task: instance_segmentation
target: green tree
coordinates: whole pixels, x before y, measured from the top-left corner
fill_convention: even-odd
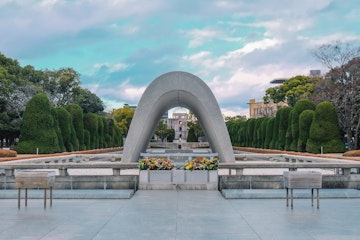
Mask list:
[[[116,123],[114,119],[110,118],[108,120],[108,129],[111,141],[110,147],[115,147],[124,145],[123,144],[123,139],[121,135],[120,130]]]
[[[167,125],[164,121],[160,120],[155,129],[155,135],[156,135],[160,138],[162,142],[166,139],[167,139],[170,133]]]
[[[297,147],[299,152],[305,152],[306,150],[306,144],[308,140],[309,136],[310,129],[311,125],[315,112],[312,110],[305,110],[300,114],[299,119],[299,135]]]
[[[311,77],[298,75],[287,80],[282,84],[278,87],[272,87],[267,89],[263,98],[265,102],[270,102],[271,100],[275,103],[283,102],[287,102],[290,106],[294,106],[296,102],[300,99],[308,99],[311,94],[312,94],[314,90],[314,86],[317,82],[319,78],[313,78]]]
[[[277,111],[275,118],[274,124],[273,127],[272,139],[269,146],[272,149],[277,149],[278,145],[278,139],[280,123],[280,117],[281,111]]]
[[[292,141],[290,147],[291,150],[296,151],[297,151],[298,140],[299,136],[299,115],[305,110],[315,110],[315,106],[313,102],[309,100],[305,99],[300,99],[295,105],[292,111],[293,111],[291,126],[292,136]]]
[[[95,94],[90,91],[91,90],[80,88],[78,88],[74,96],[74,102],[80,106],[83,110],[84,113],[90,113],[88,112],[95,113],[100,113],[104,111],[104,104],[102,100]]]
[[[290,149],[291,151],[291,143],[293,142],[292,129],[292,121],[294,113],[294,112],[293,108],[290,112],[288,122],[288,127],[286,131],[285,142],[285,150],[289,151]]]
[[[84,140],[84,128],[83,115],[83,111],[81,107],[79,105],[75,104],[70,104],[65,107],[67,111],[71,114],[72,122],[72,124],[74,128],[76,135],[77,140],[78,138],[79,146],[79,150],[83,150],[85,149]]]
[[[103,147],[106,148],[111,147],[111,137],[109,131],[109,119],[104,117],[102,118],[103,124],[103,128],[104,140]]]
[[[196,117],[192,112],[190,112],[188,118],[187,126],[188,126],[190,132],[190,129],[194,129],[192,130],[195,136],[196,142],[198,141],[199,137],[201,137],[205,136],[205,135],[200,123]]]
[[[98,115],[98,139],[97,148],[102,148],[104,147],[105,137],[104,130],[103,119],[104,117]]]
[[[51,102],[56,106],[64,106],[74,102],[74,96],[80,87],[80,75],[76,71],[71,68],[64,68],[54,71],[48,71],[50,70],[45,71],[46,78],[44,80],[42,84],[43,90],[47,93],[49,97]]]
[[[340,127],[345,134],[350,150],[357,149],[359,144],[357,143],[360,133],[360,117],[359,113],[360,99],[356,96],[360,96],[360,88],[358,87],[360,84],[360,46],[359,42],[343,43],[340,41],[336,41],[338,42],[322,45],[313,52],[315,57],[330,70],[326,75],[322,82],[316,86],[313,97],[317,102],[324,101],[330,101],[335,105],[338,114]],[[350,144],[354,138],[355,144]]]
[[[20,130],[20,136],[19,143],[15,149],[18,153],[36,153],[38,148],[38,153],[51,153],[60,152],[61,150],[59,146],[58,137],[55,131],[55,125],[53,117],[51,113],[51,106],[49,100],[45,94],[37,94],[29,101],[27,105],[24,114],[24,118]]]
[[[279,124],[278,143],[278,149],[283,150],[285,149],[286,141],[286,133],[288,128],[289,120],[290,113],[292,109],[291,107],[281,107],[278,111],[280,116],[279,120]]]
[[[248,122],[246,132],[248,147],[253,147],[255,146],[254,133],[255,126],[256,122],[256,120],[252,118],[247,121]]]
[[[54,120],[55,131],[57,135],[60,149],[61,152],[65,152],[66,150],[63,139],[59,123],[58,118],[58,113],[56,109],[57,108],[51,108],[51,112],[53,116]]]
[[[269,149],[270,147],[270,143],[273,138],[273,130],[275,122],[275,118],[273,117],[269,117],[267,120],[266,132],[266,136],[264,146],[265,149]]]
[[[96,149],[98,146],[98,115],[97,115],[93,113],[86,113],[84,117],[84,128],[89,131],[90,137],[90,148],[88,149]]]
[[[56,107],[55,109],[57,113],[57,118],[60,130],[61,130],[62,137],[66,151],[70,152],[74,151],[73,141],[71,139],[71,131],[72,121],[71,114],[63,107]]]
[[[309,138],[306,145],[307,152],[320,153],[322,147],[324,153],[330,153],[345,152],[345,147],[341,140],[339,127],[338,118],[335,107],[332,103],[328,102],[320,102],[316,107],[315,112],[312,123],[310,129]]]
[[[113,110],[111,115],[112,117],[116,122],[120,130],[122,136],[125,137],[126,137],[130,127],[131,122],[135,112],[135,110],[130,108],[130,107],[126,105],[122,108],[121,108]]]

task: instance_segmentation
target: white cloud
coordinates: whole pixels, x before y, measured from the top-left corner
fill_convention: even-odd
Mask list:
[[[281,44],[281,41],[276,39],[272,39],[266,38],[265,39],[258,41],[248,43],[243,47],[239,49],[228,53],[224,58],[227,59],[231,59],[239,57],[257,50],[265,50],[269,48],[271,48],[277,45]]]
[[[129,66],[128,64],[120,63],[114,63],[116,64],[105,62],[107,63],[97,63],[92,66],[96,69],[99,69],[105,67],[107,71],[107,72],[111,73],[112,72],[120,71],[128,68]]]
[[[224,116],[228,117],[241,116],[245,116],[249,117],[249,108],[235,107],[231,107],[227,108],[221,108],[221,111]]]
[[[211,41],[214,38],[218,37],[222,35],[218,30],[212,29],[208,27],[207,28],[201,29],[194,29],[186,33],[188,36],[192,38],[189,43],[189,47],[192,48],[200,46],[205,42],[207,41]]]
[[[145,86],[135,86],[131,84],[129,80],[126,80],[119,84],[120,85],[115,85],[111,87],[107,86],[104,88],[100,85],[96,85],[96,88],[93,88],[97,95],[102,96],[109,98],[110,95],[114,99],[118,99],[123,101],[132,102],[138,102],[146,88]]]

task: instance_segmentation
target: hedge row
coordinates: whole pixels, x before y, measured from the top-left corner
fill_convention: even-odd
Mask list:
[[[336,110],[333,104],[329,102],[321,102],[315,107],[314,103],[308,100],[302,99],[297,102],[293,108],[289,107],[283,107],[278,110],[275,117],[266,117],[254,119],[249,119],[246,121],[234,121],[227,124],[229,133],[233,146],[248,147],[304,152],[316,153],[320,153],[322,148],[323,153],[345,152],[345,148],[340,136],[340,130]]]
[[[17,156],[17,152],[12,150],[0,149],[0,158],[7,157],[15,157]]]
[[[44,154],[55,153],[67,151],[70,152],[75,151],[122,146],[122,138],[119,129],[113,119],[109,119],[92,113],[83,114],[81,107],[75,104],[71,104],[65,107],[52,107],[49,100],[45,94],[36,94],[28,103],[25,110],[22,124],[20,128],[20,133],[19,142],[15,149],[18,153],[25,153],[30,154],[37,153]]]

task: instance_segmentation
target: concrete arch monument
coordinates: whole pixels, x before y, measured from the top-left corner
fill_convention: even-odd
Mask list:
[[[141,98],[136,110],[130,126],[124,148],[122,162],[137,162],[141,152],[145,152],[156,126],[164,112],[174,107],[183,107],[188,109],[194,113],[203,129],[213,152],[217,152],[219,155],[220,162],[235,162],[233,151],[229,135],[218,104],[211,90],[201,79],[194,75],[186,72],[175,71],[163,74],[154,80],[147,88]]]

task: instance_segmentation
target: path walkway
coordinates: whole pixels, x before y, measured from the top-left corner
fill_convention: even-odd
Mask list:
[[[226,199],[217,191],[152,191],[140,190],[130,199],[54,199],[53,207],[43,210],[42,199],[29,199],[27,208],[23,207],[18,211],[16,199],[0,199],[0,239],[39,239],[43,240],[52,239],[97,239],[139,239],[143,240],[176,239],[243,239],[262,240],[273,239],[277,240],[286,239],[313,240],[344,239],[358,239],[360,235],[359,221],[360,211],[360,198],[350,198],[320,199],[320,210],[310,206],[310,199],[294,199],[294,210],[286,207],[284,199]]]

